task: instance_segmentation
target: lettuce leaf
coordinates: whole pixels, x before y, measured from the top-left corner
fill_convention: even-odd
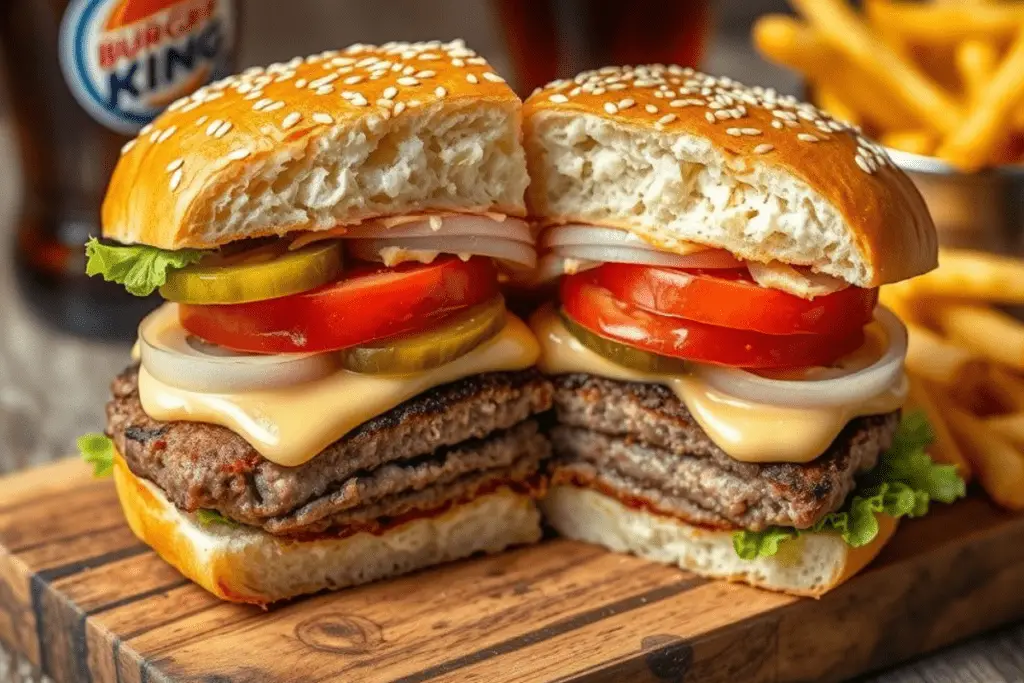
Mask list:
[[[195,512],[196,519],[202,526],[207,527],[215,524],[219,524],[231,527],[236,527],[237,523],[224,516],[216,510],[208,509],[200,509]]]
[[[113,470],[113,461],[114,449],[112,439],[101,433],[89,433],[78,438],[76,444],[83,460],[93,466],[93,476],[99,478],[110,476]]]
[[[894,517],[919,517],[927,513],[931,501],[950,503],[966,495],[966,486],[954,466],[937,464],[928,456],[925,450],[935,437],[924,413],[914,412],[903,417],[890,448],[880,456],[878,464],[858,481],[857,487],[840,510],[828,514],[810,529],[805,531],[789,527],[770,527],[760,532],[740,531],[733,534],[733,545],[738,557],[749,560],[776,555],[783,543],[807,532],[837,532],[850,547],[860,547],[873,541],[879,532],[878,514],[884,514]]]
[[[100,275],[107,281],[112,281],[123,285],[128,292],[136,296],[147,296],[165,283],[168,271],[180,269],[197,262],[210,252],[190,249],[172,251],[144,245],[129,245],[115,246],[102,244],[95,238],[91,238],[86,245],[86,274],[90,276]]]

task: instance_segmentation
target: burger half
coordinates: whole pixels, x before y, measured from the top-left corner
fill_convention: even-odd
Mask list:
[[[906,389],[903,367],[907,333],[897,318],[876,305],[878,286],[926,272],[937,264],[935,227],[918,192],[876,144],[807,103],[683,68],[657,66],[604,68],[541,88],[524,103],[525,138],[531,181],[527,208],[546,228],[541,235],[541,276],[561,276],[560,303],[535,313],[531,323],[543,349],[539,366],[554,382],[558,425],[551,432],[555,456],[545,515],[562,534],[683,567],[688,570],[800,594],[820,595],[868,562],[892,534],[898,517],[924,514],[930,499],[949,501],[963,494],[963,483],[951,468],[934,465],[923,451],[929,431],[918,415],[899,420]]]
[[[175,103],[125,147],[110,183],[102,214],[105,243],[90,242],[88,269],[143,296],[157,288],[167,301],[139,327],[139,363],[114,380],[106,436],[82,439],[93,459],[110,454],[119,496],[132,531],[183,573],[223,599],[263,604],[304,593],[359,583],[539,539],[540,466],[550,450],[533,417],[551,407],[551,385],[533,368],[539,348],[527,325],[506,310],[497,286],[501,274],[535,266],[534,237],[522,218],[527,177],[521,138],[521,102],[484,60],[457,41],[353,47],[248,71],[210,85]]]

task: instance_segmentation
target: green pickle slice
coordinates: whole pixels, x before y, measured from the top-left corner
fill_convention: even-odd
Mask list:
[[[161,296],[170,301],[191,304],[235,304],[276,298],[310,290],[335,280],[342,271],[342,246],[337,240],[315,243],[290,252],[287,241],[279,241],[229,255],[208,256],[200,263],[168,274],[167,281],[160,289]]]
[[[671,374],[682,374],[688,371],[687,362],[681,359],[655,354],[607,339],[592,332],[572,319],[564,310],[559,310],[560,317],[568,330],[584,347],[617,364],[628,368],[648,373]]]
[[[470,351],[497,334],[505,325],[505,305],[502,297],[498,296],[489,301],[471,308],[450,318],[443,325],[408,336],[385,340],[378,343],[350,348],[342,352],[343,366],[350,371],[368,374],[405,374],[424,371],[449,363]]]

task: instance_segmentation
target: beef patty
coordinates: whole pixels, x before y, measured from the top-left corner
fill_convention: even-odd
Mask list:
[[[889,447],[898,423],[898,413],[852,420],[822,456],[809,463],[747,463],[733,459],[713,443],[674,394],[660,385],[614,381],[589,375],[575,374],[555,377],[555,409],[560,425],[551,431],[555,455],[552,483],[567,482],[593,487],[695,524],[720,528],[743,528],[757,530],[773,525],[807,528],[841,505],[854,486],[856,474],[874,467],[880,453]]]
[[[249,443],[226,427],[196,422],[159,422],[146,415],[139,400],[136,368],[130,368],[115,379],[107,409],[107,430],[133,473],[158,485],[175,505],[187,511],[214,509],[231,519],[281,534],[319,531],[349,519],[368,519],[370,515],[396,515],[418,506],[433,506],[451,498],[463,498],[467,491],[494,485],[497,480],[523,481],[537,473],[539,461],[547,456],[549,447],[531,417],[550,408],[553,394],[549,382],[534,370],[482,374],[431,389],[360,425],[304,464],[296,467],[282,467],[262,457]]]

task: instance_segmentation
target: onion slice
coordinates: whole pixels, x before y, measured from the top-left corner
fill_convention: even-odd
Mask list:
[[[748,262],[747,267],[751,276],[757,284],[763,287],[780,290],[808,300],[840,291],[850,286],[847,282],[827,275],[798,270],[792,266],[777,262],[768,263]]]
[[[190,335],[178,322],[178,304],[165,304],[147,316],[139,326],[139,342],[142,366],[158,381],[187,390],[208,393],[225,393],[276,388],[315,380],[333,372],[340,366],[337,354],[286,354],[264,355],[235,352],[203,341]]]
[[[880,306],[875,309],[875,319],[886,333],[886,351],[878,360],[868,366],[851,370],[821,368],[822,378],[804,380],[772,379],[745,370],[700,364],[694,364],[694,373],[714,388],[728,395],[753,402],[773,405],[808,408],[850,405],[876,396],[903,382],[903,364],[907,347],[907,331],[898,318],[886,308]]]
[[[434,236],[368,239],[355,239],[349,243],[351,253],[358,258],[365,260],[382,261],[382,252],[396,249],[424,254],[435,252],[448,254],[486,256],[511,265],[531,269],[536,266],[537,258],[535,250],[531,244],[501,238],[466,235],[460,236],[448,236],[439,234]]]

